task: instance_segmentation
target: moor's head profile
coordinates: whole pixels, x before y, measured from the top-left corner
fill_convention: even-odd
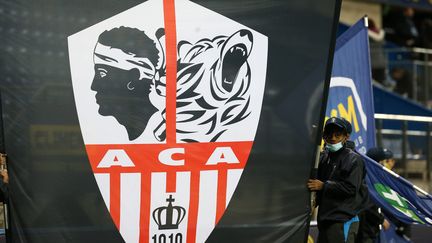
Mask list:
[[[91,89],[96,92],[96,101],[99,106],[99,114],[105,116],[112,116],[122,125],[126,128],[130,140],[134,140],[142,134],[145,129],[150,118],[157,110],[155,106],[150,102],[149,96],[156,72],[159,56],[159,52],[154,41],[147,36],[144,32],[135,28],[124,27],[120,27],[109,30],[103,32],[99,37],[94,50],[94,76]]]

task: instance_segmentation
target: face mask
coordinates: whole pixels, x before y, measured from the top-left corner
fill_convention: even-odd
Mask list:
[[[326,148],[331,152],[335,152],[341,149],[343,146],[342,142],[338,142],[340,143],[332,144],[326,144]]]

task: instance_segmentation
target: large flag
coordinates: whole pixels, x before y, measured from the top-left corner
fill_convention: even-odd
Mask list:
[[[404,223],[431,224],[432,208],[432,197],[406,180],[364,155],[368,149],[375,146],[375,134],[373,101],[370,68],[367,26],[367,18],[360,20],[342,35],[337,40],[326,115],[343,117],[350,121],[353,126],[351,138],[355,142],[356,150],[364,156],[367,173],[366,180],[371,197],[376,204],[382,208],[387,215]],[[387,240],[391,239],[403,242],[407,242],[395,234],[386,234]]]
[[[366,180],[369,188],[370,195],[377,205],[381,207],[385,212],[398,220],[408,224],[419,224],[432,225],[432,197],[427,193],[400,176],[364,155],[367,174]]]
[[[316,126],[320,122],[324,79],[329,82],[331,62],[341,0],[293,0],[287,1],[257,0],[125,0],[17,0],[0,2],[0,83],[6,147],[9,161],[11,201],[11,242],[102,242],[106,243],[207,242],[304,242],[308,224],[310,194],[303,185],[308,176],[315,150]]]
[[[366,24],[367,19],[362,19],[354,25],[337,39],[333,64],[332,75],[326,112],[326,117],[336,116],[345,118],[352,124],[353,130],[350,139],[354,141],[357,149],[360,153],[365,154],[368,149],[375,146],[375,129],[371,79],[369,53],[368,36]]]

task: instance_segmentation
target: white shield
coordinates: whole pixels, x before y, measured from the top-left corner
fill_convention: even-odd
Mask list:
[[[204,242],[210,234],[223,214],[239,181],[249,155],[258,125],[265,85],[268,40],[264,35],[187,0],[169,1],[150,0],[70,36],[68,40],[73,89],[80,125],[90,162],[101,193],[114,222],[126,242]]]

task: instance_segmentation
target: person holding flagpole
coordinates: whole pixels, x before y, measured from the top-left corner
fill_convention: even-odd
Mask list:
[[[364,211],[360,215],[360,222],[357,243],[371,243],[375,242],[379,237],[380,232],[381,228],[387,231],[390,227],[390,223],[385,219],[383,214],[378,206],[371,200],[369,200],[366,206]],[[387,168],[391,170],[394,164],[394,160],[391,151],[387,149],[375,147],[368,150],[366,154],[368,157],[383,165]]]
[[[365,174],[364,162],[360,155],[355,152],[351,149],[346,147],[346,143],[349,137],[349,122],[344,119],[336,117],[331,117],[325,122],[323,138],[325,143],[325,148],[321,155],[316,179],[310,179],[307,184],[309,190],[317,192],[316,205],[319,206],[317,219],[319,232],[318,239],[318,243],[354,243],[356,238],[359,225],[359,219],[358,215],[363,208],[363,204],[367,199],[367,192],[364,180]]]
[[[390,222],[386,219],[381,211],[382,210],[371,201],[368,207],[361,216],[365,217],[364,218],[364,222],[360,223],[360,231],[362,231],[363,238],[360,238],[359,243],[368,242],[363,239],[364,238],[370,237],[372,232],[375,232],[375,238],[377,238],[379,234],[379,225],[381,224],[383,229],[386,230],[390,229]],[[382,165],[389,170],[392,170],[395,165],[395,160],[392,151],[386,148],[378,147],[373,147],[368,150],[366,154],[367,156]],[[401,237],[408,240],[411,235],[411,228],[409,224],[404,223],[400,221],[395,217],[390,214],[385,216],[390,219],[395,226],[395,232]],[[379,220],[376,218],[379,211]]]

